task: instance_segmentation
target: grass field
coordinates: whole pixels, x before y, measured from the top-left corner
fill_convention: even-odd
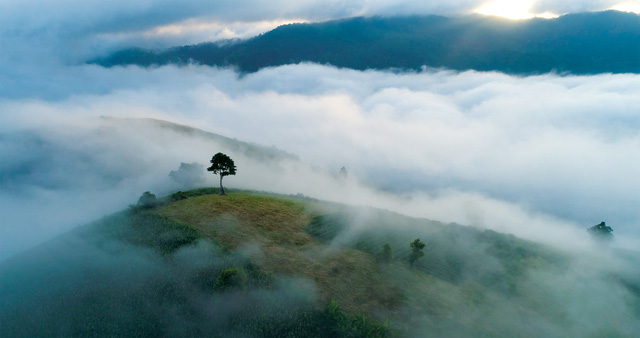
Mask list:
[[[286,275],[312,280],[318,290],[318,307],[322,308],[334,298],[347,314],[364,314],[379,321],[390,319],[398,329],[410,332],[412,323],[403,319],[409,317],[424,325],[449,331],[452,321],[461,327],[460,332],[471,330],[488,333],[502,332],[500,328],[479,325],[478,309],[486,304],[498,306],[513,297],[519,297],[518,284],[526,275],[527,269],[537,265],[557,265],[562,260],[553,251],[514,237],[457,225],[447,225],[427,220],[413,219],[385,211],[337,205],[287,196],[262,195],[250,192],[233,192],[226,196],[199,192],[159,207],[153,212],[164,219],[189,227],[229,252],[248,252],[250,264],[270,276]],[[408,264],[409,242],[419,236],[427,243],[426,254],[412,267]],[[390,262],[379,262],[383,243],[389,243],[393,249],[394,259]],[[520,306],[513,310],[518,317],[536,315],[534,308]]]

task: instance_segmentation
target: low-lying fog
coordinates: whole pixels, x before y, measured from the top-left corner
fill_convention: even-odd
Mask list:
[[[556,241],[583,235],[583,228],[604,221],[614,229],[617,242],[630,248],[640,236],[640,174],[640,114],[640,75],[557,76],[515,77],[497,73],[455,72],[427,69],[420,73],[362,72],[308,64],[279,67],[241,76],[232,70],[193,66],[144,69],[134,67],[106,69],[82,63],[122,46],[165,47],[174,44],[250,36],[284,22],[313,21],[361,15],[433,14],[457,15],[470,13],[485,1],[358,1],[347,4],[309,1],[267,3],[251,1],[235,2],[130,1],[123,3],[61,1],[49,2],[24,1],[0,4],[0,243],[0,259],[85,222],[126,207],[145,190],[163,194],[179,188],[167,175],[183,162],[206,164],[213,154],[226,149],[208,141],[148,125],[106,122],[99,116],[156,118],[181,123],[225,136],[281,149],[296,155],[315,169],[296,163],[266,164],[229,152],[238,163],[238,175],[227,179],[228,186],[308,195],[319,198],[357,204],[367,204],[422,217],[484,226],[534,239]],[[617,1],[580,2],[539,1],[531,2],[531,11],[561,13],[610,9]],[[330,177],[345,165],[350,175],[347,185]],[[559,232],[576,230],[574,235],[561,236]],[[209,174],[210,186],[216,179]]]
[[[356,71],[315,64],[289,65],[241,75],[232,70],[196,66],[143,69],[134,67],[104,69],[83,62],[121,46],[163,47],[212,39],[252,36],[280,23],[379,14],[465,14],[485,1],[369,1],[337,2],[173,1],[30,1],[0,2],[0,263],[1,313],[3,329],[19,334],[99,332],[86,318],[100,318],[103,328],[126,327],[156,335],[220,335],[230,316],[260,313],[288,322],[288,314],[277,310],[316,302],[317,286],[313,281],[280,276],[272,289],[256,289],[239,296],[193,289],[193,280],[203,269],[215,272],[245,259],[242,252],[224,253],[207,241],[182,248],[168,258],[147,248],[106,240],[99,245],[72,233],[13,260],[9,257],[70,230],[128,207],[146,190],[160,196],[188,188],[189,179],[174,180],[182,162],[206,165],[214,153],[223,152],[234,158],[238,173],[223,179],[226,187],[305,195],[319,199],[386,209],[411,216],[488,228],[570,250],[567,260],[530,268],[520,283],[520,298],[499,297],[438,318],[424,308],[405,317],[417,335],[426,332],[450,336],[476,325],[498,326],[515,335],[630,335],[637,331],[640,230],[640,74],[577,76],[551,74],[518,78],[498,73],[458,72],[426,68],[421,72]],[[458,253],[473,273],[495,272],[504,269],[484,245],[465,236],[429,243],[440,253]],[[611,8],[618,1],[541,1],[531,1],[531,11],[560,13]],[[635,250],[594,250],[585,228],[605,220],[614,230],[613,246]],[[182,124],[242,141],[265,146],[259,149],[155,120],[130,118],[150,118]],[[344,243],[369,226],[373,213],[345,233]],[[217,186],[219,178],[207,172],[199,185]],[[414,237],[416,228],[402,229],[384,229]],[[441,331],[433,331],[432,319],[442,324]],[[338,174],[343,166],[349,172],[346,178]],[[524,309],[534,303],[539,309]]]
[[[207,164],[213,154],[222,150],[236,160],[239,175],[224,179],[229,187],[308,195],[316,198],[389,209],[414,216],[481,226],[529,238],[562,244],[586,237],[583,228],[604,221],[613,228],[618,243],[629,248],[636,244],[639,231],[640,150],[640,79],[639,75],[553,76],[515,77],[497,73],[453,72],[427,69],[421,73],[363,72],[318,65],[304,64],[267,69],[241,77],[232,70],[193,66],[144,69],[134,67],[105,69],[89,65],[63,66],[33,79],[53,84],[48,91],[18,96],[18,87],[0,101],[0,202],[2,258],[73,227],[126,207],[147,190],[161,195],[181,188],[167,176],[183,162]],[[303,161],[266,162],[246,156],[199,136],[191,136],[147,123],[103,119],[99,117],[150,117],[180,123],[243,141],[274,147],[298,156]],[[343,165],[350,172],[347,184],[333,177]],[[217,185],[217,178],[207,172],[208,185]]]

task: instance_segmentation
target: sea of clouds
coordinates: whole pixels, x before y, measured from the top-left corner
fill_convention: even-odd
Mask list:
[[[242,76],[231,70],[195,66],[146,69],[135,67],[105,69],[88,65],[69,67],[68,73],[55,74],[56,80],[91,92],[55,98],[4,99],[0,103],[2,135],[0,139],[3,219],[3,248],[15,246],[17,238],[45,237],[126,206],[146,190],[170,191],[168,173],[182,162],[206,163],[223,146],[154,126],[127,126],[127,121],[110,125],[99,117],[150,117],[176,122],[244,141],[270,146],[295,154],[310,167],[283,170],[258,161],[243,160],[239,153],[238,176],[226,178],[230,186],[304,195],[343,202],[387,208],[421,217],[484,226],[536,239],[565,227],[580,229],[605,220],[620,238],[638,235],[640,120],[635,108],[640,105],[640,78],[636,75],[561,76],[545,75],[524,78],[492,73],[427,70],[419,73],[363,72],[310,64],[273,68]],[[344,165],[355,183],[354,187],[332,177]]]
[[[225,178],[228,186],[305,195],[334,201],[385,208],[420,217],[486,227],[560,245],[585,237],[583,228],[606,220],[621,245],[632,248],[640,235],[640,151],[640,76],[634,74],[575,76],[553,74],[519,77],[491,72],[457,72],[426,68],[420,72],[357,71],[307,63],[266,69],[251,74],[200,66],[150,68],[118,67],[108,69],[82,63],[88,59],[126,45],[166,46],[182,39],[196,43],[207,37],[246,37],[282,22],[318,20],[356,15],[397,14],[465,14],[482,3],[478,1],[442,2],[355,2],[330,4],[309,1],[261,7],[247,0],[248,11],[239,11],[237,2],[221,2],[131,1],[124,4],[65,1],[0,1],[0,183],[0,259],[78,225],[124,208],[146,190],[167,193],[179,188],[167,176],[183,162],[205,164],[215,152],[229,149],[203,138],[186,136],[164,128],[107,122],[100,116],[154,118],[180,123],[244,141],[273,146],[298,156],[302,162],[265,163],[237,153],[238,176]],[[538,1],[540,11],[569,11],[605,9],[616,3],[575,1],[557,8]],[[344,165],[349,172],[349,181],[337,180],[333,175]],[[217,181],[209,174],[210,185]]]

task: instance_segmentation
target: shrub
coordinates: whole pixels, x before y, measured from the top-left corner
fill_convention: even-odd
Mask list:
[[[426,244],[419,239],[417,237],[410,245],[411,249],[411,253],[409,258],[411,266],[419,258],[424,256],[424,254],[423,250]]]
[[[220,291],[224,291],[230,289],[239,289],[243,291],[247,289],[246,288],[247,276],[243,268],[239,267],[230,267],[223,270],[218,277],[214,285],[214,290]]]
[[[151,193],[147,191],[142,194],[142,195],[138,200],[137,206],[140,207],[148,209],[154,207],[158,204],[157,203],[156,195]]]
[[[325,309],[324,314],[326,322],[326,331],[329,336],[336,337],[388,337],[393,336],[393,332],[390,330],[388,320],[381,324],[375,321],[369,319],[364,315],[348,315],[342,310],[333,298]]]
[[[176,201],[186,199],[188,198],[188,196],[185,192],[179,191],[177,192],[172,194],[170,198],[172,202],[173,201]]]

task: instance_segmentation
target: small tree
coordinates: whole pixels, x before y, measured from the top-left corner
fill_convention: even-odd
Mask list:
[[[222,180],[224,176],[232,175],[236,175],[236,167],[233,160],[225,154],[219,152],[213,156],[210,162],[212,163],[211,167],[207,168],[207,170],[219,175],[220,177],[220,183],[221,195],[226,195],[222,184]]]
[[[412,266],[415,261],[420,258],[424,256],[424,254],[423,250],[426,244],[419,239],[417,238],[412,242],[410,244],[411,249],[410,260],[410,265]]]
[[[230,267],[223,270],[218,277],[214,285],[214,290],[224,291],[230,289],[236,289],[244,291],[246,290],[247,275],[242,267]]]
[[[156,195],[149,192],[150,191],[145,191],[141,196],[138,201],[137,205],[140,207],[145,208],[147,209],[152,208],[157,204],[157,200]]]
[[[383,250],[381,256],[381,261],[384,262],[391,262],[393,259],[393,255],[391,246],[387,243],[386,242],[383,246]]]

